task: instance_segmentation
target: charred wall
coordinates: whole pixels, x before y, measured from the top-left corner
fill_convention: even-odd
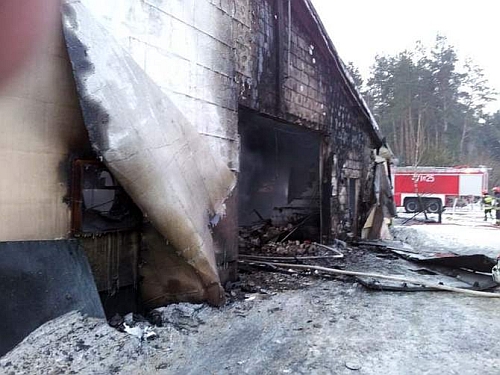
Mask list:
[[[355,100],[342,72],[342,64],[332,53],[305,1],[266,0],[250,2],[251,11],[243,22],[236,22],[240,38],[244,43],[236,43],[237,80],[239,87],[239,102],[241,106],[321,133],[325,140],[322,148],[323,162],[323,181],[324,233],[357,232],[365,210],[364,204],[370,201],[371,186],[370,182],[371,168],[370,150],[377,142],[370,130],[372,125]]]

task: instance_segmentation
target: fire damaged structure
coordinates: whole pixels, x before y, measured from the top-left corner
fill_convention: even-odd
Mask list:
[[[78,270],[84,279],[89,267],[59,254],[66,251],[88,261],[106,313],[119,309],[117,301],[130,303],[122,309],[132,309],[138,293],[144,306],[153,307],[176,301],[207,301],[215,306],[224,303],[223,284],[236,276],[238,253],[238,228],[265,219],[279,226],[303,224],[302,237],[326,244],[336,237],[359,235],[370,208],[375,202],[373,183],[376,150],[382,147],[382,138],[370,112],[351,81],[310,0],[113,0],[70,0],[62,6],[62,24],[45,37],[43,44],[19,77],[0,93],[1,132],[0,143],[0,251],[22,252],[23,256],[0,261],[3,275],[38,275],[48,270]],[[73,279],[77,291],[67,292],[70,283],[54,283],[42,293],[67,295],[66,302],[47,308],[33,327],[63,312],[83,306],[78,302],[90,293],[86,284]],[[3,306],[9,306],[11,319],[22,306],[16,302],[31,285],[21,276],[17,277],[18,292],[11,293]],[[102,315],[99,305],[86,306],[88,314]],[[37,253],[36,265],[29,259]]]

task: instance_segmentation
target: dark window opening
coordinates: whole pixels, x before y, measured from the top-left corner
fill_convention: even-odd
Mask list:
[[[76,160],[73,165],[72,202],[72,231],[73,235],[84,234],[95,234],[132,229],[139,225],[142,221],[142,213],[102,163],[90,160]]]

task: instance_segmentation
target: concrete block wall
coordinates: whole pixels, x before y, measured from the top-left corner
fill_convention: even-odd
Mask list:
[[[332,82],[331,78],[332,73],[331,62],[319,49],[313,38],[309,35],[299,20],[294,20],[292,15],[291,39],[288,39],[288,17],[285,21],[286,37],[284,49],[285,67],[285,83],[284,96],[286,112],[301,119],[305,120],[305,124],[317,130],[328,132],[332,119],[329,109],[331,104],[330,99],[332,91]]]
[[[280,46],[277,40],[277,28],[278,18],[276,0],[256,1],[252,0],[250,17],[242,18],[243,22],[237,23],[236,32],[238,39],[236,44],[237,82],[239,86],[240,104],[255,110],[320,131],[328,133],[333,121],[331,110],[331,96],[333,92],[332,71],[332,60],[318,46],[297,15],[294,7],[296,3],[292,3],[292,23],[289,25],[288,12],[284,1],[283,32]],[[282,48],[282,59],[279,70],[277,60],[279,56],[278,48]],[[277,79],[279,73],[283,76],[282,87],[278,88]],[[276,101],[281,95],[283,102],[280,106]],[[244,1],[237,1],[238,6]],[[287,36],[291,29],[291,37]]]
[[[277,73],[276,24],[274,0],[257,1],[253,0],[236,0],[236,6],[241,10],[237,13],[239,18],[234,21],[236,35],[236,81],[239,87],[239,103],[247,107],[265,113],[276,114],[277,103],[276,82]]]
[[[283,33],[281,38],[282,58],[279,69],[277,63],[279,44],[277,40],[277,0],[250,1],[250,7],[246,6],[250,0],[236,0],[236,8],[241,9],[239,13],[248,15],[232,22],[236,38],[236,80],[239,87],[239,104],[257,111],[328,134],[334,134],[337,143],[348,143],[357,137],[359,142],[366,146],[369,141],[365,128],[367,124],[362,125],[361,112],[348,93],[340,76],[336,64],[326,48],[318,30],[315,35],[311,34],[311,25],[298,10],[298,2],[292,2],[292,22],[289,26],[288,13],[284,0]],[[283,75],[283,84],[280,88],[276,82],[279,74]],[[275,101],[281,95],[283,102],[282,108]],[[291,38],[287,36],[291,29]]]
[[[170,98],[202,135],[206,137],[212,149],[219,153],[231,168],[238,169],[237,106],[237,86],[234,79],[235,56],[234,51],[233,21],[237,10],[232,1],[224,0],[111,0],[104,2],[100,0],[82,0],[82,2],[100,22],[131,55],[134,59]]]

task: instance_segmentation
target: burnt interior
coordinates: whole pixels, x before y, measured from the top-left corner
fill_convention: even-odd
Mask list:
[[[72,230],[74,235],[97,234],[134,229],[142,223],[142,213],[125,191],[118,183],[105,166],[96,160],[75,160],[73,170],[72,199],[73,205]]]
[[[320,206],[319,161],[321,139],[319,134],[313,131],[286,124],[258,115],[244,112],[240,117],[239,130],[241,141],[240,166],[238,197],[239,203],[238,218],[241,231],[262,223],[279,229],[275,240],[301,240],[320,241]]]
[[[78,241],[85,252],[94,277],[94,281],[100,296],[102,305],[108,319],[116,313],[123,314],[140,309],[138,290],[138,268],[139,251],[142,243],[140,232],[143,220],[142,213],[104,164],[95,159],[76,159],[72,161],[71,199],[72,211],[72,234]]]

